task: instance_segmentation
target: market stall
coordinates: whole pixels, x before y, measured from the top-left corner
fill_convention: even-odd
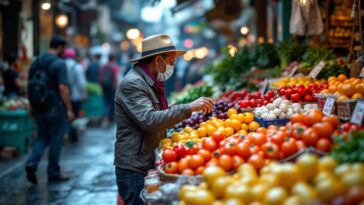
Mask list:
[[[149,172],[145,182],[145,189],[140,196],[149,204],[179,204],[183,205],[226,204],[359,204],[364,202],[364,159],[362,154],[364,139],[363,123],[364,109],[364,80],[358,75],[350,75],[350,69],[345,58],[336,56],[333,51],[322,48],[313,48],[303,45],[293,38],[276,44],[264,44],[251,48],[243,48],[234,56],[228,52],[217,62],[205,69],[213,78],[213,93],[201,92],[202,88],[207,89],[207,85],[190,87],[181,93],[173,95],[174,102],[184,102],[188,99],[192,100],[205,95],[212,96],[216,102],[211,113],[193,113],[191,118],[178,124],[168,132],[168,138],[162,139],[156,153],[156,169]]]
[[[16,148],[19,153],[25,153],[32,141],[35,125],[30,115],[29,107],[29,103],[27,99],[21,98],[14,98],[10,99],[4,98],[0,100],[0,147],[12,147]]]

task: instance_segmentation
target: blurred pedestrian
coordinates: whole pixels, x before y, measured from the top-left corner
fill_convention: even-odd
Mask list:
[[[99,83],[101,84],[103,92],[105,105],[105,112],[104,121],[102,121],[106,124],[109,124],[114,121],[114,100],[115,94],[118,84],[118,78],[119,68],[117,64],[116,63],[116,57],[112,54],[109,55],[108,63],[106,64],[100,69],[99,74]]]
[[[161,139],[166,137],[166,129],[171,127],[183,120],[190,117],[193,111],[207,111],[211,110],[213,103],[211,99],[205,98],[200,98],[193,102],[188,104],[175,105],[169,108],[165,93],[164,82],[172,76],[176,57],[183,55],[185,51],[177,50],[169,36],[161,34],[145,38],[142,42],[142,57],[131,61],[135,64],[119,85],[115,99],[115,112],[117,128],[117,133],[115,145],[115,156],[114,160],[118,191],[123,200],[126,205],[137,205],[144,204],[139,197],[141,191],[144,187],[144,179],[149,169],[153,169],[155,158],[154,151],[158,146]]]
[[[98,83],[98,78],[99,70],[101,66],[101,61],[100,63],[101,58],[101,54],[99,53],[98,53],[94,55],[92,61],[87,68],[86,73],[86,75],[88,82],[94,83]]]
[[[7,59],[8,67],[3,73],[2,75],[4,83],[5,89],[3,93],[3,95],[10,98],[15,96],[19,96],[20,94],[20,77],[18,71],[17,73],[18,61],[18,57],[16,54],[12,53],[11,53]]]
[[[65,58],[65,62],[67,67],[67,73],[71,95],[71,99],[73,111],[74,115],[75,113],[75,118],[78,118],[80,113],[81,109],[82,102],[86,100],[87,98],[86,84],[87,84],[86,80],[85,73],[80,63],[76,61],[78,54],[75,49],[71,48],[67,48],[64,52],[63,57]],[[69,129],[67,129],[70,142],[77,142],[78,140],[77,130],[70,122]]]
[[[28,96],[36,122],[38,136],[33,143],[32,150],[26,163],[26,167],[27,179],[34,184],[38,183],[36,174],[37,166],[45,150],[49,145],[48,178],[48,182],[56,182],[68,180],[69,178],[61,173],[59,163],[61,152],[66,123],[73,120],[74,116],[70,96],[67,74],[67,68],[64,61],[59,57],[63,54],[66,44],[65,38],[58,36],[53,36],[50,43],[50,47],[48,51],[37,58],[31,65],[28,78]]]

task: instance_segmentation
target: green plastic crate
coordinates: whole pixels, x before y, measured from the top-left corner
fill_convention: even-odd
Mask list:
[[[29,127],[29,115],[28,111],[24,110],[16,110],[12,111],[2,110],[4,111],[0,111],[0,132],[6,132],[23,131],[27,130]]]
[[[101,95],[89,95],[88,97],[88,101],[84,103],[83,102],[82,108],[84,112],[86,117],[102,117],[104,113],[104,103],[103,96]]]
[[[9,146],[14,147],[21,153],[25,153],[30,144],[32,140],[32,136],[30,132],[25,131],[22,131],[18,132],[0,132],[0,146]]]

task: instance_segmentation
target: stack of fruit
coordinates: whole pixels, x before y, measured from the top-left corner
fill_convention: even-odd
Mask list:
[[[266,105],[269,103],[272,103],[276,96],[274,91],[273,90],[269,90],[263,97],[260,92],[255,92],[247,95],[241,99],[237,101],[236,102],[236,103],[240,108],[245,109],[250,109]]]
[[[161,140],[161,148],[173,147],[178,143],[184,144],[191,141],[196,143],[202,141],[202,138],[210,136],[216,131],[223,133],[225,137],[233,135],[234,133],[237,134],[245,135],[256,130],[260,125],[254,121],[254,117],[253,113],[248,112],[244,113],[239,113],[236,109],[231,108],[227,112],[228,119],[224,120],[219,119],[215,117],[212,117],[208,120],[199,124],[199,128],[195,129],[190,127],[186,127],[180,131],[172,133],[171,139],[166,138]]]
[[[340,95],[337,99],[337,101],[343,101],[351,99],[360,99],[364,98],[364,79],[356,78],[352,78],[348,79],[345,75],[342,74],[336,77],[333,76],[328,79],[328,84],[329,84],[328,88],[321,91],[320,93],[323,94],[333,94]]]
[[[307,87],[308,86],[313,83],[318,85],[325,81],[323,80],[315,80],[308,77],[284,77],[286,78],[281,78],[281,79],[271,84],[271,86],[275,88],[279,88],[285,86],[291,86],[295,85],[297,86],[302,85]]]
[[[323,82],[320,84],[311,83],[307,86],[302,85],[296,86],[296,85],[280,87],[277,91],[279,96],[281,96],[292,101],[293,102],[312,102],[317,101],[315,97],[316,94],[323,90],[328,88],[328,84],[327,82]]]
[[[14,98],[10,99],[4,98],[0,99],[0,110],[10,110],[8,111],[23,109],[29,109],[29,103],[28,99],[21,97],[17,98]]]
[[[310,154],[306,154],[299,157],[296,163],[283,163],[285,164],[272,163],[263,168],[258,172],[249,164],[244,164],[239,167],[236,174],[232,176],[226,176],[226,172],[222,169],[214,166],[206,168],[203,173],[205,182],[198,186],[184,185],[179,192],[180,200],[179,205],[194,205],[229,204],[240,205],[245,204],[254,205],[258,204],[273,205],[312,204],[345,204],[356,205],[363,204],[364,198],[364,164],[360,163],[338,165],[337,161],[330,157],[324,157],[319,159],[314,155]]]

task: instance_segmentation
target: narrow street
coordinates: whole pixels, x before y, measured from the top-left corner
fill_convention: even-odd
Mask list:
[[[47,154],[44,155],[38,169],[38,185],[32,185],[26,179],[24,170],[22,169],[5,178],[1,179],[0,190],[0,204],[3,205],[69,205],[73,204],[82,205],[93,205],[111,204],[113,205],[117,203],[117,188],[115,183],[115,179],[113,161],[114,139],[115,127],[105,129],[97,128],[89,128],[81,139],[77,144],[69,144],[65,145],[62,153],[61,166],[62,170],[67,173],[71,178],[70,182],[54,184],[48,184],[46,172],[47,160]]]

